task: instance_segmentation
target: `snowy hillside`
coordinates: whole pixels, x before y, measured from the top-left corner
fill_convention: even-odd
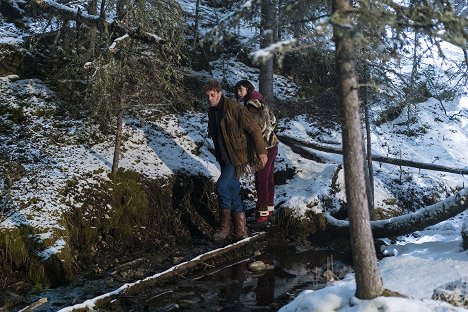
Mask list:
[[[2,134],[2,149],[25,160],[25,175],[13,184],[12,195],[15,213],[1,223],[3,227],[11,227],[25,223],[42,229],[38,233],[43,240],[52,234],[51,229],[59,228],[60,212],[80,205],[63,196],[60,191],[70,180],[77,179],[77,190],[96,179],[105,179],[112,161],[113,138],[100,136],[98,130],[79,121],[58,119],[54,118],[55,111],[54,94],[39,80],[17,80],[5,76],[1,81],[4,110],[9,113],[2,115],[4,124],[9,125],[10,130]],[[136,171],[153,178],[170,175],[176,171],[185,171],[195,175],[200,174],[216,179],[219,174],[219,169],[211,152],[212,144],[206,133],[207,116],[203,113],[187,113],[179,116],[172,115],[149,121],[128,118],[124,130],[125,140],[121,163],[122,168]],[[373,137],[373,149],[379,154],[463,168],[468,166],[466,147],[468,140],[468,119],[463,115],[466,110],[465,98],[459,98],[446,104],[447,116],[442,112],[437,102],[432,99],[418,105],[418,123],[412,126],[426,130],[413,138],[397,132],[401,128],[399,119],[376,128]],[[331,180],[341,159],[338,155],[316,152],[327,163],[319,163],[305,159],[294,153],[288,146],[281,144],[276,170],[294,169],[295,175],[283,185],[278,185],[277,202],[285,207],[296,209],[299,217],[310,207],[321,208],[321,200],[330,194]],[[399,167],[376,163],[376,207],[385,207],[388,203],[400,201],[410,191],[418,198],[431,197],[433,202],[441,200],[467,185],[467,178],[462,175]],[[279,134],[309,141],[325,142],[339,146],[342,138],[337,128],[325,130],[317,127],[311,119],[299,116],[293,120],[281,120]],[[26,120],[19,125],[12,121],[14,109],[22,109]],[[342,182],[338,196],[344,200]],[[459,114],[459,118],[449,118],[455,114]],[[251,189],[251,184],[243,187]]]
[[[72,118],[62,111],[59,98],[45,81],[10,74],[0,78],[0,234],[25,230],[18,246],[29,245],[41,260],[59,259],[59,263],[66,262],[61,255],[71,253],[65,216],[74,211],[86,211],[84,195],[108,182],[114,151],[114,135],[104,135],[90,120]],[[467,216],[467,211],[452,219],[407,236],[384,240],[386,257],[379,263],[385,287],[410,298],[379,298],[369,302],[354,299],[355,283],[353,274],[320,291],[303,293],[282,311],[331,311],[374,311],[378,309],[386,311],[412,311],[459,311],[463,310],[442,302],[443,296],[467,298],[468,251],[462,251],[460,231]],[[125,115],[120,165],[121,169],[137,173],[151,181],[161,181],[162,185],[181,171],[188,176],[202,176],[214,183],[221,171],[213,154],[213,143],[207,136],[207,112],[188,111],[178,114],[164,114],[150,110]],[[376,122],[385,105],[374,105],[371,112],[371,136],[373,153],[377,155],[468,170],[468,88],[460,83],[455,98],[441,100],[431,97],[410,107],[414,121],[409,126],[405,112],[393,120],[384,123]],[[276,166],[276,209],[289,209],[297,219],[306,218],[311,214],[338,210],[346,200],[341,155],[309,149],[318,159],[312,160],[299,154],[284,142],[280,142]],[[410,212],[435,203],[455,194],[468,185],[468,175],[434,171],[374,162],[375,206],[381,217]],[[277,134],[305,142],[318,143],[341,149],[341,130],[336,120],[325,123],[317,116],[300,112],[296,117],[279,119]],[[258,88],[258,69],[250,68],[233,55],[210,61],[211,72],[201,71],[194,74],[205,77],[209,75],[226,83],[225,95],[231,98],[235,81],[248,78]],[[13,24],[0,19],[0,44],[20,46],[26,36],[49,26],[32,20],[28,30],[20,30]],[[299,87],[287,77],[274,75],[274,93],[283,106],[296,99]],[[237,31],[239,43],[249,51],[257,49],[255,38],[259,33],[252,25],[256,21],[242,21]],[[207,16],[200,28],[201,35],[231,13],[202,5],[202,10]],[[256,206],[252,175],[241,178],[246,210]],[[435,69],[441,80],[446,79],[455,63],[436,62]],[[446,45],[444,52],[458,61],[463,60],[462,51]],[[106,219],[113,208],[110,202],[95,202]],[[422,63],[426,70],[431,70],[437,54],[426,54]],[[190,15],[195,10],[194,1],[179,1]],[[398,64],[398,70],[407,73],[412,70],[410,64]],[[435,82],[430,89],[434,96],[440,95]],[[457,289],[462,294],[449,292],[451,287]],[[74,266],[73,260],[63,265]],[[192,17],[188,17],[186,23],[192,23]]]

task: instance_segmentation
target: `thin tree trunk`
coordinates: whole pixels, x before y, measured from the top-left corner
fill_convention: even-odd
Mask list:
[[[125,78],[124,74],[126,62],[126,56],[124,51],[124,55],[120,61],[120,81],[121,89],[118,93],[118,102],[117,123],[115,139],[115,145],[113,161],[112,170],[111,174],[112,178],[116,177],[118,171],[119,165],[121,146],[122,129],[124,106],[124,97],[126,96],[125,89]],[[126,28],[128,28],[129,22],[129,17],[127,13],[124,20]]]
[[[372,160],[371,133],[370,129],[369,114],[367,103],[365,103],[366,106],[364,107],[365,113],[366,140],[367,145],[366,152],[366,158],[367,162],[366,163],[367,173],[366,177],[368,194],[369,210],[371,220],[375,220],[375,213],[374,190],[373,167]]]
[[[369,111],[368,90],[367,83],[368,85],[370,78],[368,65],[364,65],[364,82],[363,93],[364,115],[365,120],[366,140],[366,164],[367,172],[366,176],[368,196],[369,208],[370,219],[375,220],[374,188],[373,170],[372,157],[372,145],[370,124],[369,117]]]
[[[348,0],[334,0],[334,34],[336,49],[336,57],[339,82],[340,99],[343,107],[343,123],[342,128],[346,195],[349,209],[350,237],[356,280],[356,297],[360,299],[371,299],[380,295],[383,289],[383,285],[377,265],[377,259],[370,225],[366,187],[362,136],[358,94],[358,82],[355,67],[355,49],[352,28],[351,14],[353,10]]]
[[[408,92],[406,99],[407,103],[407,134],[410,135],[410,130],[411,132],[410,126],[412,118],[411,113],[411,105],[415,104],[416,86],[416,76],[419,62],[418,59],[417,51],[418,45],[418,33],[419,32],[415,31],[414,36],[414,40],[413,63],[411,75],[410,80],[410,84]]]
[[[118,0],[117,3],[116,13],[118,19],[123,20],[125,15],[127,14],[129,5],[129,1],[127,0]]]
[[[111,174],[112,178],[114,178],[117,174],[119,166],[120,155],[121,147],[122,125],[123,119],[123,111],[121,103],[120,104],[120,108],[117,115],[117,121],[115,137],[115,143],[113,159]],[[121,99],[118,100],[121,101]]]
[[[194,45],[195,47],[198,43],[199,39],[198,37],[199,35],[198,31],[199,33],[198,27],[199,29],[199,21],[200,15],[199,17],[200,9],[200,0],[196,0],[195,14],[194,29]]]
[[[262,33],[260,43],[260,48],[265,48],[271,45],[273,41],[275,12],[274,4],[274,0],[263,0],[261,3],[261,29]],[[268,104],[273,104],[274,99],[273,92],[273,67],[274,61],[273,56],[260,65],[259,82],[259,90],[263,95]]]
[[[97,38],[97,34],[94,28],[90,28],[86,32],[89,36],[89,40],[87,46],[89,50],[90,50],[92,54],[92,58],[94,58],[95,53],[96,49]],[[89,1],[88,2],[88,6],[87,11],[88,9],[88,14],[93,15],[97,15],[97,0],[91,0]]]
[[[108,31],[108,25],[106,19],[106,14],[105,10],[106,4],[106,0],[101,0],[100,13],[98,24],[98,28],[101,34],[101,36],[107,37]]]
[[[97,0],[92,0],[88,1],[88,6],[87,8],[88,14],[93,15],[97,15]]]

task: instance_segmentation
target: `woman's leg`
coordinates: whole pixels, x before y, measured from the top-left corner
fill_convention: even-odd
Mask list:
[[[275,146],[269,149],[268,150],[268,159],[271,160],[271,164],[269,172],[268,181],[268,193],[267,206],[274,206],[275,187],[274,180],[274,176],[275,170],[274,165],[276,157],[278,153],[278,146]]]
[[[277,146],[268,149],[268,160],[264,168],[260,170],[256,173],[256,177],[255,181],[257,194],[257,201],[256,205],[257,211],[257,215],[256,222],[263,222],[267,220],[269,215],[268,210],[268,206],[270,205],[270,201],[273,201],[274,195],[274,181],[273,177],[274,173],[274,163],[277,152]]]

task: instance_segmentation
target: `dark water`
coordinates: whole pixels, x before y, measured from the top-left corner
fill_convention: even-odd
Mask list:
[[[105,310],[124,311],[174,311],[178,310],[193,311],[275,311],[292,300],[297,294],[306,289],[318,289],[324,287],[326,280],[323,273],[328,269],[333,272],[336,277],[341,277],[352,269],[346,263],[350,263],[349,255],[334,252],[311,250],[301,250],[301,248],[285,246],[276,246],[264,254],[226,265],[221,268],[209,268],[198,275],[181,277],[174,284],[148,289],[136,296],[118,297]],[[274,267],[261,272],[254,272],[249,269],[249,264],[256,260],[259,260]]]
[[[276,311],[289,302],[302,291],[308,289],[316,290],[324,287],[327,281],[324,272],[328,270],[337,278],[341,278],[347,273],[351,271],[350,265],[351,261],[350,255],[332,251],[308,249],[304,247],[282,245],[272,247],[261,254],[219,267],[207,267],[199,273],[180,277],[172,282],[159,287],[148,288],[133,296],[121,296],[114,299],[103,308],[95,309],[99,311],[233,311]],[[57,311],[64,307],[79,303],[114,289],[123,284],[110,275],[103,278],[94,280],[84,279],[80,282],[67,286],[49,290],[37,295],[33,302],[40,298],[47,298],[48,302],[33,310],[39,312]],[[259,272],[252,271],[248,266],[255,261],[261,261],[270,266],[267,270]]]

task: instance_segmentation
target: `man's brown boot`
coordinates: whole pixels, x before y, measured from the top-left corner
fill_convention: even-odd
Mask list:
[[[231,210],[229,209],[220,209],[220,225],[213,237],[214,241],[218,243],[222,243],[227,237],[230,233],[231,225]]]
[[[238,241],[248,237],[247,231],[246,220],[245,212],[240,212],[242,213],[238,213],[234,214],[234,240]]]

